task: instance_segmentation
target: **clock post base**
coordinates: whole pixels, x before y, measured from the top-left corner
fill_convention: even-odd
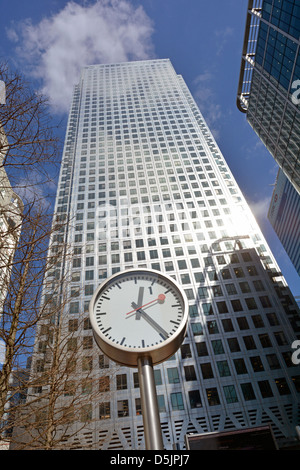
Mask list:
[[[146,450],[163,450],[164,448],[158,408],[157,398],[152,361],[150,357],[140,357],[138,360],[138,372],[141,397],[141,403],[143,419]]]

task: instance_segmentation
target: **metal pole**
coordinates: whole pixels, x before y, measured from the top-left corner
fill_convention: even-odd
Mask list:
[[[139,381],[141,396],[141,402],[144,428],[146,450],[164,450],[158,407],[155,383],[154,380],[153,366],[151,358],[140,357],[142,358],[138,358],[138,369]]]

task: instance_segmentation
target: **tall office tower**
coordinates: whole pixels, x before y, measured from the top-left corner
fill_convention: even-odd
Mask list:
[[[245,113],[248,121],[272,155],[286,176],[291,182],[299,194],[300,192],[300,82],[300,6],[298,0],[249,0],[238,89],[237,104],[239,110]]]
[[[300,196],[281,170],[279,170],[277,176],[276,183],[274,189],[268,214],[268,218],[280,240],[295,268],[300,277],[300,249],[299,245],[300,237]]]
[[[83,67],[79,83],[75,88],[68,122],[55,208],[57,220],[71,219],[52,241],[52,249],[66,241],[73,250],[73,257],[64,259],[47,278],[48,294],[52,279],[60,280],[71,274],[72,278],[66,289],[78,291],[60,319],[80,346],[82,367],[74,363],[72,383],[82,384],[88,369],[99,379],[83,391],[82,400],[90,396],[83,415],[78,412],[72,428],[62,437],[67,448],[144,449],[144,438],[137,370],[114,365],[97,347],[87,323],[89,302],[97,286],[110,275],[134,267],[158,270],[175,278],[184,290],[189,302],[188,333],[180,350],[166,362],[154,367],[161,424],[165,448],[184,447],[185,434],[240,429],[270,423],[277,439],[284,444],[296,438],[295,426],[299,423],[300,370],[291,360],[291,345],[296,337],[294,329],[298,309],[255,220],[216,143],[182,77],[176,73],[169,59]],[[34,375],[47,365],[44,345],[48,325],[40,325],[32,363]],[[29,389],[29,397],[43,393],[45,386]],[[67,405],[71,399],[71,391],[60,398]],[[75,331],[82,318],[84,327]],[[94,401],[93,393],[101,391]]]
[[[21,199],[13,190],[6,172],[3,166],[3,162],[8,144],[7,138],[0,124],[0,268],[0,318],[3,311],[3,305],[7,294],[9,281],[11,274],[12,261],[15,253],[21,230],[22,220],[23,204]]]

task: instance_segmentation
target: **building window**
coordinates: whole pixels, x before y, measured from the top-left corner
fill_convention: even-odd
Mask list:
[[[231,275],[229,269],[222,269],[221,273],[222,277],[224,280],[232,278],[231,277]]]
[[[250,357],[250,361],[254,372],[257,372],[264,371],[263,363],[262,362],[260,357],[258,356],[253,356],[255,357]]]
[[[260,291],[264,290],[264,286],[261,280],[257,280],[253,281],[253,284],[256,291]]]
[[[157,397],[158,407],[159,413],[165,412],[166,410],[165,404],[165,400],[164,395],[158,395]]]
[[[209,406],[213,406],[221,404],[220,403],[220,401],[217,389],[213,387],[211,388],[206,389],[206,393]]]
[[[253,400],[256,398],[254,392],[253,388],[251,383],[244,383],[240,385],[242,386],[241,387],[244,398],[247,402],[249,400]]]
[[[84,337],[83,338],[83,349],[92,349],[93,345],[93,337],[91,336],[86,336]]]
[[[237,317],[237,322],[239,326],[240,330],[244,330],[249,329],[249,327],[248,322],[246,317],[239,317],[238,319]]]
[[[226,289],[228,295],[233,295],[237,294],[237,292],[234,284],[227,284],[225,285]]]
[[[220,377],[224,377],[232,375],[231,374],[228,363],[226,360],[222,360],[224,361],[218,361],[217,364],[218,369]]]
[[[87,422],[92,420],[92,405],[90,404],[86,404],[88,405],[83,405],[81,409],[81,422]]]
[[[233,323],[232,323],[231,319],[224,319],[222,320],[221,320],[224,331],[225,332],[229,332],[234,331]]]
[[[213,288],[212,286],[213,294],[216,298],[217,297],[223,296],[223,295],[222,291],[221,286],[213,286]]]
[[[260,334],[259,337],[262,347],[265,348],[272,347],[272,344],[268,334],[266,333],[264,334]]]
[[[120,418],[129,416],[129,411],[128,400],[120,400],[118,401],[117,402],[117,414]]]
[[[190,350],[190,344],[184,344],[180,347],[182,359],[192,358],[191,348]]]
[[[248,309],[250,310],[257,309],[257,305],[254,298],[247,298],[245,299]]]
[[[250,335],[248,336],[244,336],[243,339],[246,349],[249,350],[256,349],[256,345],[254,340],[252,336]]]
[[[177,367],[173,367],[175,368],[168,368],[167,371],[169,383],[179,383],[180,381],[179,377],[179,373]]]
[[[256,328],[260,328],[264,327],[264,323],[262,318],[261,315],[253,315],[252,318],[253,323],[255,327]]]
[[[100,355],[99,358],[99,367],[100,369],[109,368],[109,359],[104,355]]]
[[[92,284],[87,284],[89,285],[85,285],[85,294],[86,296],[93,295],[94,289],[94,285]]]
[[[287,395],[291,393],[285,378],[277,378],[279,379],[275,379],[275,383],[277,387],[277,389],[280,395]]]
[[[186,295],[186,296],[188,300],[193,300],[195,298],[193,289],[186,289],[184,290]]]
[[[233,360],[234,364],[236,371],[236,372],[238,375],[243,374],[247,374],[247,369],[243,358],[238,358]]]
[[[199,316],[198,311],[197,305],[190,305],[189,308],[189,316],[192,318]]]
[[[194,336],[203,335],[203,328],[201,323],[191,323],[192,333],[193,331]]]
[[[201,343],[196,343],[196,347],[199,358],[200,357],[204,356],[208,356],[208,352],[207,347],[205,342],[199,342]]]
[[[221,340],[213,340],[211,343],[213,348],[214,354],[218,355],[219,354],[223,354],[225,352],[224,349],[223,345]]]
[[[241,350],[239,343],[237,339],[238,338],[228,338],[227,341],[229,348],[231,352],[237,352]]]
[[[208,288],[204,287],[199,287],[198,290],[198,296],[200,299],[205,298],[209,297],[208,296]]]
[[[279,322],[277,317],[275,313],[267,313],[266,315],[269,322],[270,326],[274,326],[279,325]]]
[[[94,278],[94,271],[86,271],[85,274],[85,280],[93,280]]]
[[[243,309],[241,303],[239,299],[235,299],[237,300],[232,300],[231,303],[232,307],[234,312],[242,311]]]
[[[108,376],[101,376],[99,382],[99,391],[102,392],[108,392],[110,389],[110,377]]]
[[[242,268],[238,267],[236,268],[234,268],[234,272],[236,277],[239,278],[244,277],[244,273]]]
[[[140,398],[136,398],[135,401],[136,414],[137,416],[142,414],[141,400]]]
[[[110,408],[110,402],[102,402],[104,403],[100,403],[99,408],[99,418],[100,420],[105,419],[110,419],[111,415]]]
[[[211,334],[215,334],[219,333],[219,331],[217,323],[214,319],[213,321],[208,321],[207,324],[208,330],[210,335]]]
[[[238,402],[237,394],[235,389],[234,385],[228,385],[223,387],[225,398],[227,403],[233,403]]]
[[[280,368],[279,360],[278,359],[276,355],[277,354],[268,354],[270,355],[266,355],[266,356],[270,370],[275,370]]]
[[[258,274],[255,266],[249,266],[248,265],[247,270],[250,276],[256,276]]]
[[[174,270],[173,263],[172,261],[168,261],[170,262],[165,262],[165,267],[166,271],[170,271]]]
[[[193,365],[189,365],[191,366],[186,366],[184,367],[185,377],[186,381],[190,381],[197,380],[197,379],[194,367]]]
[[[251,292],[250,286],[249,286],[248,282],[244,281],[242,282],[240,282],[239,285],[242,292],[243,293],[247,293]]]
[[[73,268],[76,268],[81,267],[81,258],[77,258],[73,259]]]
[[[205,316],[210,315],[214,315],[213,308],[211,303],[204,303],[201,305],[203,313]]]
[[[69,332],[74,332],[78,330],[78,319],[73,319],[69,320]]]
[[[199,390],[193,390],[188,392],[190,404],[190,406],[192,409],[195,408],[200,408],[202,405]]]
[[[268,398],[273,396],[273,393],[270,385],[267,379],[263,381],[259,381],[258,384],[262,398]]]
[[[272,307],[272,305],[270,301],[268,296],[262,296],[260,297],[259,297],[261,304],[263,308],[268,308]]]
[[[82,370],[85,371],[91,371],[93,366],[93,361],[92,357],[86,356],[82,358]]]
[[[183,410],[184,408],[182,393],[180,392],[176,392],[178,393],[171,393],[170,397],[171,399],[171,404],[172,408],[174,411],[179,410]]]
[[[117,375],[116,378],[117,390],[122,390],[127,389],[127,375],[125,374],[119,374],[121,375]]]
[[[200,365],[201,370],[203,378],[204,379],[209,379],[214,377],[212,368],[210,363],[203,363],[201,364]]]
[[[228,310],[227,305],[225,301],[220,301],[222,302],[216,302],[216,303],[218,310],[219,314],[228,313]]]
[[[281,331],[279,332],[274,332],[274,336],[278,345],[281,346],[289,344],[283,332]]]

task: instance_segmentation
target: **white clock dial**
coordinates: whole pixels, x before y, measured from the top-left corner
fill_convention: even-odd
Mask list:
[[[109,281],[104,283],[95,294],[91,307],[91,318],[96,340],[101,348],[105,347],[105,343],[111,344],[120,351],[136,350],[136,353],[159,348],[162,344],[172,342],[172,338],[176,336],[179,330],[181,331],[186,318],[186,304],[185,299],[178,285],[170,278],[152,270],[129,270],[111,277]],[[100,337],[101,343],[97,341]]]

